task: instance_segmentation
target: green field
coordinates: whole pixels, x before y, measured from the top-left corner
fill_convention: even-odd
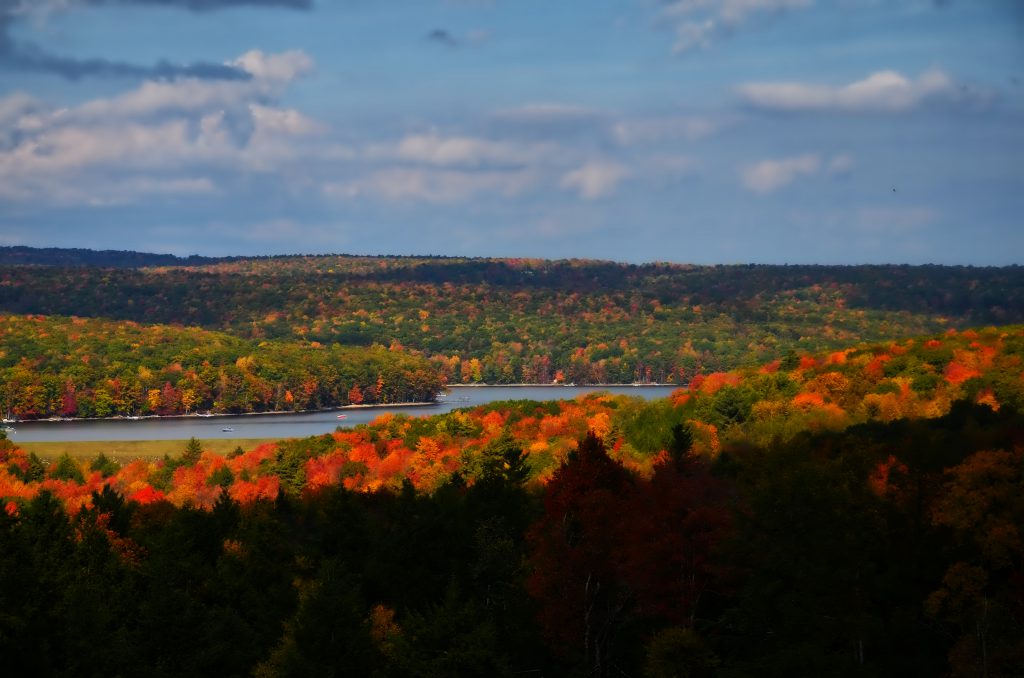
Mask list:
[[[34,442],[18,443],[19,447],[29,452],[33,452],[43,460],[54,461],[66,452],[74,458],[93,459],[102,453],[120,463],[126,463],[139,459],[150,459],[159,458],[166,454],[176,456],[184,450],[187,440],[148,440],[146,441],[90,441],[68,442]],[[216,439],[214,440],[201,440],[204,450],[208,450],[224,455],[239,446],[244,450],[250,450],[262,443],[267,442],[274,439]]]

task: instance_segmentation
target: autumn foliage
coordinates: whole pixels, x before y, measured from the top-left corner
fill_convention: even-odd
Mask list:
[[[262,675],[326,673],[468,675],[642,675],[684,669],[694,675],[909,674],[918,675],[1012,675],[1022,656],[1020,610],[1023,422],[1013,408],[974,402],[983,391],[1013,403],[1019,382],[986,371],[1015,364],[1017,335],[1005,330],[964,340],[998,348],[979,377],[954,385],[914,364],[918,345],[884,348],[908,370],[880,377],[867,394],[859,376],[875,347],[853,350],[845,363],[816,359],[816,367],[734,373],[712,392],[650,402],[598,393],[575,401],[497,403],[433,417],[381,416],[375,423],[304,440],[269,443],[222,457],[191,443],[181,457],[132,462],[117,469],[64,457],[48,465],[0,439],[0,576],[20,584],[1,590],[0,649],[18,675],[62,673],[79,664],[114,674],[123,663],[172,667],[180,675]],[[955,399],[937,415],[889,419],[857,406],[870,395],[886,397],[902,411]],[[950,360],[961,339],[945,337]],[[764,444],[756,442],[769,425],[777,432]],[[915,371],[935,377],[922,386]]]
[[[93,319],[0,315],[0,410],[5,418],[164,416],[206,412],[230,413],[307,410],[345,405],[431,401],[443,384],[441,373],[424,358],[379,347],[357,348],[304,341],[249,341],[226,334],[198,329]]]
[[[424,419],[386,413],[370,424],[290,445],[285,455],[279,444],[269,443],[227,459],[206,451],[190,466],[180,466],[172,459],[128,464],[106,478],[81,466],[82,478],[67,472],[62,477],[28,479],[29,457],[13,449],[0,469],[0,498],[27,499],[46,488],[62,499],[72,511],[89,504],[92,491],[108,486],[143,504],[161,500],[210,509],[223,492],[242,503],[274,498],[283,488],[296,493],[338,486],[355,491],[398,490],[405,481],[421,492],[433,492],[457,474],[472,483],[478,475],[480,452],[502,436],[510,435],[525,451],[533,482],[548,483],[588,431],[606,447],[611,460],[641,477],[650,478],[672,441],[666,432],[675,424],[685,424],[691,432],[693,453],[714,459],[724,446],[741,442],[764,444],[805,431],[836,431],[858,423],[944,415],[954,401],[967,399],[997,410],[1005,404],[1018,408],[1024,400],[1024,329],[1010,327],[994,330],[842,351],[843,358],[798,360],[790,371],[753,369],[699,376],[666,400],[652,403],[598,393],[575,400],[544,403],[496,403]],[[970,377],[949,379],[951,371],[961,376],[964,365],[973,370]]]

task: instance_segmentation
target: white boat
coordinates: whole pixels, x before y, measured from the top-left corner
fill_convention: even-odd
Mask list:
[[[345,414],[339,414],[338,416],[337,414],[337,419],[344,420],[342,419],[347,419],[347,415]]]
[[[231,427],[224,427],[220,430],[222,430],[222,432],[234,432],[234,429]]]

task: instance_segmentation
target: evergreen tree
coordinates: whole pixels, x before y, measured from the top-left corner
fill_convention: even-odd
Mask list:
[[[179,465],[188,467],[196,464],[199,460],[203,450],[201,442],[196,437],[192,437],[188,440],[182,455],[179,460]]]

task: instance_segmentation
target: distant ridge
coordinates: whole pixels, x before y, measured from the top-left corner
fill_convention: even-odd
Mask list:
[[[456,255],[418,254],[290,253],[212,257],[194,254],[186,257],[129,250],[98,250],[79,248],[0,246],[0,265],[32,265],[134,269],[161,266],[201,266],[245,262],[289,263],[301,267],[320,262],[329,267],[334,262],[391,262],[399,268],[375,269],[371,272],[349,270],[346,274],[391,279],[396,278],[426,282],[454,282],[527,283],[538,284],[537,276],[566,275],[585,278],[588,283],[594,283],[594,275],[676,274],[686,272],[696,275],[715,271],[730,277],[756,271],[788,272],[797,275],[834,275],[846,278],[863,274],[887,276],[891,271],[936,270],[968,272],[1009,272],[1016,275],[1023,268],[1020,264],[982,266],[953,264],[864,263],[860,264],[780,263],[733,263],[699,264],[665,261],[630,263],[604,259],[574,258],[562,259]],[[602,277],[602,284],[607,285],[610,281]]]
[[[169,254],[157,254],[132,251],[96,250],[77,248],[36,248],[24,246],[0,246],[0,264],[9,265],[93,266],[97,267],[136,268],[155,266],[200,265],[222,262],[229,259],[205,257],[196,255],[181,257]]]
[[[423,262],[505,261],[500,258],[433,255],[349,254],[342,253],[320,254],[304,254],[296,253],[284,254],[212,257],[197,255],[182,257],[176,255],[141,252],[129,250],[95,250],[84,248],[39,248],[27,246],[0,246],[0,265],[27,265],[72,266],[118,268],[141,268],[157,266],[195,266],[244,261],[312,260],[341,259],[359,260],[382,259],[416,263]]]

